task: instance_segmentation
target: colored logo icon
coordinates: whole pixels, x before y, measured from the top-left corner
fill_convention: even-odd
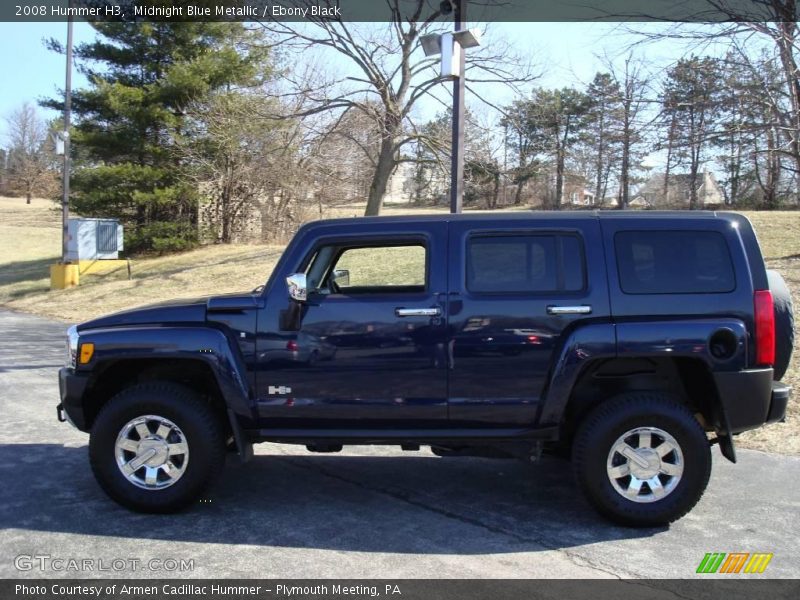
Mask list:
[[[718,573],[731,574],[747,573],[756,574],[763,573],[766,569],[773,557],[773,553],[706,553],[696,570],[697,573],[708,574]]]

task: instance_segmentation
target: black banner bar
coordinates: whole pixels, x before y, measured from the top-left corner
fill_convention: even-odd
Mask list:
[[[425,15],[440,13],[440,20],[452,20],[450,1],[432,0],[4,0],[0,5],[0,21],[8,22],[65,21],[68,16],[85,21],[232,21],[258,22],[272,20],[285,21],[308,21],[328,19],[356,22],[390,22],[395,8],[405,20],[420,11]],[[796,3],[780,0],[466,0],[469,19],[473,22],[587,22],[598,21],[621,22],[648,21],[675,22],[793,22],[798,20]]]
[[[0,580],[0,598],[36,600],[291,600],[473,600],[570,600],[574,599],[611,600],[675,600],[692,598],[700,600],[793,599],[800,597],[800,580],[775,580],[734,576],[712,579],[698,575],[698,579],[682,580],[380,580],[174,580],[133,579],[123,580],[79,579]]]

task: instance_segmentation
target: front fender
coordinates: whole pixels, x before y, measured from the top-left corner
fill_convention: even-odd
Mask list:
[[[203,361],[211,369],[228,408],[244,419],[252,420],[254,416],[246,374],[246,368],[238,349],[222,331],[208,327],[124,327],[81,331],[80,343],[91,342],[95,345],[93,357],[88,365],[78,367],[77,372],[102,370],[103,366],[120,361],[143,359],[165,361],[172,359]]]

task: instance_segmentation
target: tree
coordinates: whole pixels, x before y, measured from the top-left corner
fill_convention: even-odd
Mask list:
[[[770,62],[778,74],[779,92],[770,89],[756,91],[771,105],[769,110],[760,110],[762,116],[771,115],[770,128],[762,130],[763,137],[758,144],[758,155],[763,161],[759,167],[765,184],[770,187],[769,181],[776,181],[774,168],[780,169],[779,178],[792,180],[795,200],[800,199],[798,180],[800,176],[800,33],[798,7],[796,0],[762,0],[747,2],[736,0],[706,0],[705,5],[694,18],[681,19],[687,21],[656,32],[637,31],[644,41],[669,38],[704,48],[726,44],[740,56],[735,63],[747,65],[766,48],[770,51]],[[697,21],[705,22],[700,26],[695,25]],[[715,26],[709,22],[719,22]]]
[[[0,194],[6,194],[8,185],[7,183],[8,175],[8,154],[5,148],[0,148]]]
[[[198,239],[196,230],[198,190],[186,176],[186,165],[176,147],[175,140],[187,130],[187,108],[215,91],[261,83],[266,68],[267,52],[255,47],[257,35],[237,23],[154,22],[118,23],[92,23],[100,38],[76,47],[75,53],[90,81],[90,88],[74,91],[73,108],[77,121],[72,139],[82,159],[76,167],[72,183],[74,207],[82,214],[118,218],[130,226],[127,247],[135,251],[168,251],[189,247]],[[61,109],[61,102],[52,100],[45,105]],[[49,44],[54,50],[62,50],[56,41]]]
[[[485,209],[497,209],[503,169],[497,154],[497,145],[490,126],[481,124],[473,113],[469,112],[465,115],[466,123],[466,138],[469,143],[465,145],[465,202],[483,200]]]
[[[609,73],[597,73],[585,92],[587,97],[585,124],[585,129],[582,134],[582,141],[588,148],[593,159],[593,165],[595,201],[600,203],[606,196],[612,169],[620,160],[620,148],[621,136],[625,128],[624,97],[619,84]]]
[[[215,93],[203,101],[190,106],[187,113],[191,118],[187,132],[176,140],[187,167],[187,174],[196,184],[202,198],[201,205],[204,221],[216,242],[229,243],[238,240],[252,218],[252,214],[277,194],[291,168],[291,144],[287,144],[282,130],[290,128],[290,123],[279,125],[274,121],[266,124],[251,115],[268,110],[280,110],[266,105],[274,104],[258,96],[232,91]]]
[[[8,186],[13,192],[24,194],[28,205],[34,195],[47,195],[53,193],[57,175],[54,169],[52,150],[49,146],[49,129],[32,104],[25,102],[8,117],[7,122],[9,131],[8,174]]]
[[[610,73],[615,85],[622,93],[619,119],[616,124],[619,128],[615,136],[619,143],[620,160],[619,181],[618,208],[623,209],[628,208],[630,201],[630,191],[634,170],[633,165],[639,165],[643,156],[642,143],[644,139],[645,124],[641,121],[648,101],[648,89],[642,61],[635,58],[633,54],[629,54],[620,69],[610,65]]]
[[[777,106],[773,106],[773,110],[780,123],[780,137],[786,140],[786,144],[777,143],[777,152],[793,161],[793,173],[795,178],[800,177],[800,60],[798,59],[800,36],[798,8],[795,0],[763,0],[751,3],[743,3],[732,0],[708,0],[709,4],[735,22],[715,32],[718,36],[724,36],[736,44],[758,43],[765,40],[772,44],[782,76],[782,85],[787,103],[780,111]]]
[[[538,121],[534,119],[535,109],[532,103],[525,99],[520,99],[513,102],[505,111],[505,115],[500,123],[504,129],[504,144],[516,155],[517,165],[511,171],[511,182],[516,186],[514,204],[519,206],[522,202],[522,195],[525,185],[538,174],[540,165],[539,156],[543,150],[542,145],[542,137]]]
[[[534,91],[530,99],[519,105],[522,109],[523,117],[519,120],[527,129],[525,137],[530,147],[528,152],[542,152],[550,155],[555,167],[555,194],[551,208],[560,209],[562,201],[567,160],[569,152],[578,139],[586,123],[586,114],[589,100],[585,94],[573,88],[564,88],[554,90],[538,89]]]
[[[286,93],[305,98],[305,107],[296,114],[303,116],[323,112],[335,114],[347,110],[358,111],[373,122],[381,138],[367,196],[366,216],[380,213],[390,177],[405,154],[405,146],[417,140],[416,128],[413,124],[412,111],[420,99],[433,93],[443,82],[438,73],[438,58],[424,58],[420,43],[420,36],[441,31],[437,21],[442,15],[440,3],[423,0],[387,0],[391,20],[388,26],[362,25],[309,16],[303,24],[276,21],[265,23],[265,27],[277,37],[276,45],[289,49],[298,57],[320,48],[335,53],[353,70],[349,73],[337,73],[312,83],[306,79],[294,82],[289,79],[292,89]],[[470,52],[465,76],[468,81],[484,84],[502,84],[514,86],[533,80],[527,58],[516,58],[500,40],[495,40],[491,52],[485,46]],[[298,0],[296,4],[307,5],[312,3]]]
[[[679,162],[688,163],[690,192],[689,205],[690,210],[696,208],[698,203],[698,174],[710,142],[714,137],[714,125],[717,119],[716,111],[720,92],[719,62],[709,57],[700,58],[694,57],[679,60],[668,73],[662,93],[662,111],[669,125],[670,154],[674,154]],[[668,174],[665,178],[665,186],[668,186]]]
[[[416,132],[416,138],[413,143],[412,159],[413,163],[413,173],[409,188],[410,195],[415,203],[421,203],[424,199],[439,196],[442,191],[444,181],[449,180],[450,170],[450,157],[452,109],[448,108],[429,121],[421,125]]]

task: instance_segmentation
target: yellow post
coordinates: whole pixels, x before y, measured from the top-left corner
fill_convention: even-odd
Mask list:
[[[51,283],[50,290],[65,289],[79,285],[80,273],[78,264],[68,264],[58,263],[50,266],[50,277]]]

